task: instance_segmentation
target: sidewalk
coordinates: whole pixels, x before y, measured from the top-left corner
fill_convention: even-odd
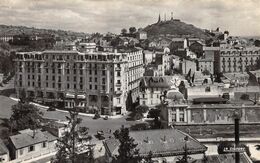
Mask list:
[[[47,106],[41,105],[37,103],[31,102],[29,103],[41,109],[47,110],[49,107]],[[114,116],[108,116],[108,118],[115,119],[121,118],[124,116],[122,115],[116,115]],[[79,114],[79,115],[84,116],[90,117],[94,117],[94,114],[80,113]],[[56,109],[56,111],[67,113],[69,113],[68,111],[64,110]],[[11,99],[18,102],[19,100],[18,98],[10,97],[9,98]],[[103,118],[104,118],[108,115],[99,115]]]

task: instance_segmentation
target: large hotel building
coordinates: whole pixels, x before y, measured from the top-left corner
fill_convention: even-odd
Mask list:
[[[75,97],[79,102],[78,106],[86,112],[97,111],[101,114],[108,115],[121,114],[126,111],[126,102],[127,94],[131,89],[133,100],[137,98],[139,91],[139,82],[144,73],[143,64],[143,53],[142,49],[134,48],[122,51],[106,52],[102,52],[96,51],[93,46],[93,49],[82,49],[79,51],[54,51],[32,52],[20,52],[16,54],[16,64],[15,87],[18,97],[21,93],[22,90],[25,90],[26,96],[42,101],[45,103],[55,103],[64,107],[65,108],[73,108],[75,105]]]
[[[247,47],[249,48],[237,49],[221,49],[220,52],[220,71],[224,73],[237,72],[246,72],[246,67],[250,65],[254,65],[259,58],[260,56],[260,48],[254,47]]]

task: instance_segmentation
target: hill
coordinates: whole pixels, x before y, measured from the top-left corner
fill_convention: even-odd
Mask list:
[[[178,37],[185,36],[196,37],[205,39],[210,38],[210,34],[207,33],[203,30],[199,28],[198,28],[191,24],[187,24],[177,19],[173,19],[173,20],[164,21],[162,22],[153,24],[148,26],[144,28],[144,31],[146,31],[149,39],[150,38],[156,37],[160,35],[173,35]]]
[[[18,35],[22,34],[29,35],[39,35],[46,34],[58,36],[62,38],[69,38],[67,39],[74,37],[80,36],[84,36],[88,35],[88,34],[81,32],[68,31],[62,30],[45,29],[41,29],[32,27],[20,26],[4,25],[0,25],[0,35]]]

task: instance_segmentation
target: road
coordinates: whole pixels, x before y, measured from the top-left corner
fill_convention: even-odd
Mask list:
[[[127,121],[126,122],[125,117],[114,119],[103,120],[102,118],[94,120],[92,117],[83,116],[79,116],[82,120],[82,124],[81,122],[80,126],[85,126],[89,128],[89,133],[92,134],[96,134],[96,132],[100,130],[107,131],[111,130],[112,132],[120,128],[123,124],[126,128],[127,127],[134,124],[140,123],[141,122],[131,121]],[[4,96],[2,92],[6,91],[7,90],[13,89],[13,81],[11,81],[6,85],[3,86],[5,87],[0,87],[0,118],[10,118],[12,111],[11,112],[12,105],[16,104],[17,102],[13,100],[8,97],[9,94],[5,94]],[[44,112],[44,117],[51,119],[64,120],[66,120],[66,116],[70,115],[69,114],[64,112],[58,111],[47,111],[43,109],[42,110],[43,114]]]

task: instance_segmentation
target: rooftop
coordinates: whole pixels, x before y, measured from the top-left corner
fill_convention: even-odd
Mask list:
[[[16,149],[24,148],[25,147],[35,144],[41,143],[47,141],[52,141],[58,138],[56,138],[56,137],[47,132],[43,132],[39,130],[36,130],[35,133],[31,130],[24,130],[19,133],[21,134],[14,135],[9,137],[11,142],[12,142]]]
[[[138,144],[136,148],[139,149],[140,156],[145,157],[149,154],[150,151],[154,152],[153,153],[153,157],[172,156],[178,155],[182,155],[184,153],[185,143],[185,137],[189,138],[188,139],[187,144],[188,153],[191,154],[198,153],[202,153],[207,150],[207,148],[195,139],[189,135],[179,130],[175,129],[162,129],[158,130],[150,130],[134,131],[130,131],[129,135],[134,139],[136,144]],[[108,152],[113,153],[115,149],[119,146],[118,140],[112,139],[108,140],[105,140],[104,143],[107,148]]]
[[[0,155],[1,155],[9,153],[9,151],[6,146],[2,140],[1,138],[0,140]]]
[[[142,83],[144,87],[153,88],[169,88],[174,84],[171,81],[172,77],[170,76],[165,76],[161,77],[157,76],[155,77],[149,76],[149,77],[147,76],[145,77],[143,77],[140,83],[141,85]]]

